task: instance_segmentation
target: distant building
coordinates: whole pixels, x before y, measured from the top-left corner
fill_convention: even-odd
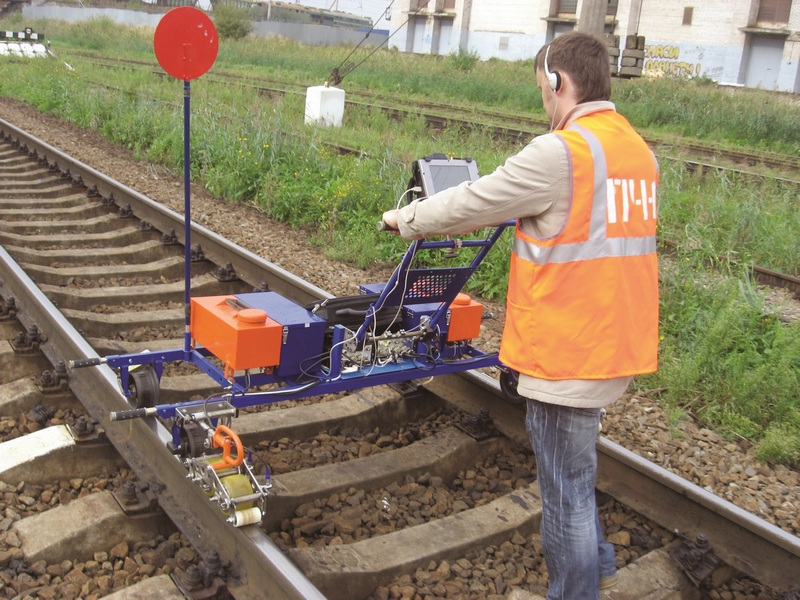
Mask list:
[[[686,77],[707,77],[719,83],[800,93],[800,0],[710,0],[693,3],[664,0],[601,0],[607,2],[604,32],[624,41],[629,36],[644,38],[643,71]],[[477,54],[481,59],[497,58],[509,60],[532,59],[540,47],[562,33],[575,29],[586,5],[595,0],[400,0],[393,0],[391,19],[393,33],[389,40],[390,47],[409,52],[446,55],[461,50]]]
[[[259,20],[341,27],[359,30],[368,30],[372,28],[374,22],[370,18],[336,10],[330,10],[274,0],[141,0],[147,4],[168,7],[182,6],[186,5],[193,6],[205,11],[213,11],[214,4],[221,3],[251,10]]]
[[[288,22],[309,23],[313,24],[358,29],[370,29],[374,23],[370,18],[336,10],[328,10],[290,3],[270,0],[252,0],[252,3],[260,6],[262,10],[267,16],[266,20],[272,20]]]

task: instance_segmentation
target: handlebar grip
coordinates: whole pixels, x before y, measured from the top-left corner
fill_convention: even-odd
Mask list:
[[[389,227],[389,226],[382,218],[377,225],[379,231],[397,231],[399,230]]]
[[[139,408],[120,411],[113,411],[108,414],[111,421],[118,421],[129,420],[137,418],[143,418],[157,412],[155,408],[143,408]]]
[[[92,358],[72,360],[68,361],[68,367],[72,369],[73,368],[81,368],[95,366],[105,363],[107,361],[103,358],[96,357],[98,358]]]

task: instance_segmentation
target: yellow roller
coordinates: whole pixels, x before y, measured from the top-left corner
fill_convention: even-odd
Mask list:
[[[243,474],[235,474],[220,478],[220,481],[228,493],[230,498],[232,499],[253,494],[253,490],[247,475]],[[254,507],[254,503],[251,501],[236,506],[236,510],[245,510]],[[220,456],[215,456],[204,460],[210,465],[220,462],[224,459]],[[213,491],[209,490],[206,494],[209,496],[213,496]]]
[[[248,477],[243,474],[236,474],[221,478],[220,480],[232,499],[252,494],[253,490]],[[235,505],[238,512],[240,511],[252,508],[254,505],[253,501]]]

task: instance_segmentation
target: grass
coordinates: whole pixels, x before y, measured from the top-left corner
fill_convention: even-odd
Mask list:
[[[671,416],[689,414],[726,435],[760,441],[759,458],[773,462],[796,462],[800,437],[800,411],[797,394],[800,357],[798,324],[786,325],[765,309],[762,298],[748,279],[748,265],[755,264],[798,275],[800,228],[796,189],[776,181],[725,174],[692,175],[670,160],[661,160],[660,235],[677,243],[678,255],[662,265],[660,372],[635,380],[637,389],[661,390],[658,396]],[[304,97],[290,93],[278,98],[255,97],[252,88],[201,78],[192,82],[192,177],[217,196],[258,204],[266,214],[300,228],[314,224],[315,241],[328,256],[360,266],[395,262],[405,246],[396,238],[377,232],[374,223],[382,211],[395,204],[405,188],[410,162],[433,151],[475,158],[483,173],[491,172],[519,147],[493,140],[482,128],[454,128],[432,135],[421,116],[397,122],[378,109],[348,106],[342,128],[307,127],[303,123]],[[75,51],[154,61],[151,31],[98,20],[70,25],[52,22],[27,25],[47,33],[60,60],[0,63],[0,95],[13,97],[128,147],[141,159],[163,164],[180,172],[183,166],[182,82],[154,77],[150,69],[99,69]],[[213,69],[317,86],[352,52],[351,63],[358,64],[341,86],[414,102],[423,99],[544,116],[531,62],[475,61],[469,55],[417,56],[381,49],[366,59],[372,48],[302,46],[288,39],[270,37],[223,44]],[[724,91],[703,81],[643,80],[614,81],[613,101],[644,134],[677,139],[686,136],[727,146],[796,153],[800,150],[800,112],[793,97],[751,90]],[[504,299],[511,239],[507,234],[470,283],[470,291],[499,300]],[[333,143],[362,149],[363,156],[342,156],[330,149]],[[707,267],[714,262],[728,277],[711,276]],[[20,22],[2,21],[0,27],[16,29]]]
[[[660,397],[668,406],[675,407],[722,432],[756,440],[776,426],[787,432],[795,432],[784,447],[771,441],[761,450],[762,459],[769,454],[774,462],[791,462],[797,455],[789,451],[797,442],[796,433],[800,428],[800,411],[796,392],[800,387],[800,320],[787,325],[765,307],[763,298],[748,281],[746,269],[723,278],[717,270],[709,271],[706,262],[691,253],[679,252],[675,260],[662,260],[661,329],[662,340],[658,374],[636,379],[636,386],[642,389],[657,389]]]

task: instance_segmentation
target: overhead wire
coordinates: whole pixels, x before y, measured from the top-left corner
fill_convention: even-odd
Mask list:
[[[363,39],[355,46],[344,60],[336,67],[332,69],[329,83],[333,85],[337,85],[350,73],[357,68],[367,60],[382,47],[414,17],[418,15],[429,4],[430,0],[425,0],[415,11],[410,12],[406,20],[392,33],[382,42],[379,44],[362,60],[342,73],[341,69],[346,62],[367,39],[369,35],[375,28],[375,24],[367,31]],[[387,12],[395,2],[393,0],[387,5]]]

